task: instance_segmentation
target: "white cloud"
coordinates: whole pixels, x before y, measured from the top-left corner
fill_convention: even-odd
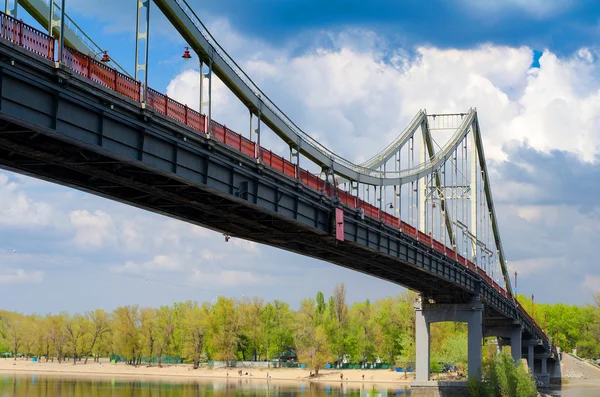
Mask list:
[[[30,271],[19,268],[4,268],[0,267],[0,285],[7,284],[38,284],[42,282],[44,278],[44,273],[40,271]]]
[[[238,247],[245,251],[255,254],[259,254],[259,250],[258,246],[259,245],[254,242],[244,240],[235,238],[234,238],[229,241],[229,243],[230,243],[236,247]]]
[[[53,210],[50,204],[41,201],[37,201],[28,196],[22,186],[22,182],[18,181],[11,181],[6,173],[0,173],[0,225],[11,227],[19,227],[17,228],[40,226],[47,226],[51,224],[53,219]]]
[[[595,61],[590,49],[583,49],[570,57],[559,57],[549,51],[544,52],[538,69],[531,69],[532,49],[525,47],[515,48],[485,45],[473,50],[441,49],[429,47],[418,48],[416,57],[399,51],[388,64],[380,61],[381,54],[369,49],[360,52],[353,49],[327,50],[321,49],[296,57],[253,58],[240,64],[267,93],[276,93],[275,100],[304,130],[330,148],[350,159],[358,162],[377,152],[397,135],[420,108],[426,108],[431,113],[466,111],[471,107],[478,107],[487,156],[492,159],[506,160],[504,145],[512,141],[516,144],[528,144],[533,148],[547,153],[556,149],[570,152],[589,162],[593,162],[600,148],[600,135],[594,130],[600,115],[600,81],[594,77],[600,73],[600,62]],[[213,118],[247,135],[247,112],[219,81],[215,84]],[[174,78],[169,86],[168,95],[197,107],[198,72],[186,71]],[[284,148],[279,140],[270,140],[274,150]]]
[[[200,75],[199,71],[190,69],[183,72],[171,81],[167,88],[167,95],[172,98],[182,103],[186,104],[190,107],[197,110],[199,102],[199,95]],[[213,109],[227,109],[231,107],[234,99],[233,95],[229,92],[228,88],[213,74],[213,80],[211,88],[212,98],[212,105]],[[203,80],[203,102],[208,102],[209,83],[210,79],[206,76]],[[205,112],[208,110],[205,107]]]
[[[72,224],[75,229],[75,235],[74,240],[77,245],[82,248],[89,248],[96,249],[104,247],[106,245],[114,245],[117,240],[116,229],[112,217],[108,214],[102,211],[98,210],[91,212],[84,210],[75,210],[70,213],[70,219]]]
[[[149,261],[142,263],[137,263],[133,261],[127,261],[121,266],[112,267],[111,270],[116,273],[141,274],[146,274],[150,272],[179,272],[185,268],[185,264],[179,257],[164,255],[156,255]]]
[[[536,258],[511,261],[508,264],[508,271],[510,275],[517,271],[519,276],[525,277],[537,274],[541,272],[548,272],[557,271],[559,268],[568,266],[569,262],[569,258],[565,257],[543,257],[541,256]]]
[[[587,274],[584,279],[583,286],[593,292],[600,292],[600,275],[597,275]]]

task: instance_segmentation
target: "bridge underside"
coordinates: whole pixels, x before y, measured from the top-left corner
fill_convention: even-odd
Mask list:
[[[384,227],[374,219],[361,220],[357,211],[346,209],[346,242],[338,242],[332,234],[335,203],[323,194],[304,187],[296,181],[256,164],[254,160],[206,139],[163,117],[146,111],[130,101],[107,95],[92,83],[66,73],[45,60],[35,63],[23,57],[21,48],[15,47],[5,55],[0,68],[0,167],[13,171],[67,186],[242,238],[327,261],[402,285],[440,300],[469,301],[471,294],[438,274],[452,275],[473,289],[476,283],[464,269],[454,269],[454,264],[427,260],[427,249],[416,242],[404,240],[398,231]],[[398,256],[404,256],[407,261],[399,261]],[[434,268],[429,272],[424,268],[428,265]],[[415,265],[420,259],[421,267]]]
[[[330,216],[331,208],[321,203],[321,195],[315,192],[313,205],[321,208],[311,209],[312,217],[306,216],[303,222],[286,220],[259,206],[251,205],[245,200],[225,195],[218,189],[187,183],[167,175],[162,175],[139,164],[129,163],[68,142],[62,137],[24,125],[12,123],[7,115],[0,113],[3,122],[0,126],[0,167],[23,174],[60,184],[232,235],[237,237],[280,248],[330,262],[402,285],[438,299],[459,300],[469,300],[470,294],[457,292],[456,288],[433,274],[429,275],[422,270],[408,265],[399,264],[397,259],[366,249],[362,245],[336,241],[330,232],[332,226]],[[274,207],[279,204],[271,198],[258,194],[257,199],[268,206]],[[236,170],[232,166],[227,179],[235,179]],[[258,167],[250,171],[258,178]],[[272,189],[257,189],[268,194]],[[295,218],[304,217],[296,212]],[[229,186],[233,190],[240,190],[234,186]],[[301,200],[297,196],[292,202]]]

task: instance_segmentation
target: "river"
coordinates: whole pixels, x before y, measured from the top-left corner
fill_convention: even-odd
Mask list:
[[[173,381],[152,379],[146,380],[106,377],[95,378],[43,375],[0,375],[0,397],[133,397],[243,396],[315,396],[410,396],[410,389],[404,386],[359,384],[355,383],[331,384],[288,381],[269,382],[244,379],[226,381],[222,380],[185,380]],[[551,396],[564,397],[600,397],[600,380],[570,380],[561,390],[547,391]]]
[[[105,377],[95,379],[82,377],[27,375],[18,376],[8,375],[0,375],[0,397],[106,397],[175,397],[208,396],[311,396],[400,396],[410,395],[410,390],[403,386],[395,387],[391,385],[384,386],[356,384],[329,385],[325,384],[289,381],[276,382],[256,381],[245,379],[227,381],[223,380],[208,381],[204,380],[193,380],[172,382],[163,380],[137,380],[125,378],[117,378]]]

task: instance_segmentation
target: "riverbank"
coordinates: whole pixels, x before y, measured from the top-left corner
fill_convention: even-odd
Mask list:
[[[75,365],[71,362],[58,363],[35,362],[24,360],[0,359],[0,374],[25,374],[29,373],[71,376],[110,376],[148,378],[193,379],[240,379],[262,381],[282,381],[340,383],[342,374],[344,383],[384,384],[408,384],[414,379],[410,373],[405,380],[404,374],[386,370],[364,370],[352,369],[346,370],[326,369],[320,370],[318,378],[310,377],[309,369],[288,368],[266,369],[260,368],[211,368],[203,367],[194,370],[191,365],[186,364],[166,366],[162,368],[142,366],[136,367],[122,363],[112,364],[106,360],[96,363],[90,361],[86,364],[79,362]],[[239,375],[239,369],[244,375]]]

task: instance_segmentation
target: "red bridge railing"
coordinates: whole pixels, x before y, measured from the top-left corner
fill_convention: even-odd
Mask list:
[[[55,39],[45,33],[25,24],[21,21],[14,18],[4,13],[0,13],[0,33],[1,37],[36,54],[44,57],[48,59],[54,60]]]
[[[395,228],[421,242],[430,246],[437,251],[455,260],[485,280],[505,298],[509,298],[508,293],[488,276],[482,269],[444,244],[421,232],[411,225],[349,193],[326,184],[324,180],[267,149],[260,147],[260,160],[262,164],[291,178],[298,180],[310,188],[331,196],[337,196],[340,202],[346,206],[362,210],[366,216],[377,219],[390,226]],[[203,134],[209,134],[210,139],[214,139],[251,158],[258,159],[259,153],[257,144],[211,119],[209,132],[206,116],[182,104],[155,90],[147,88],[147,106],[162,114]],[[134,101],[141,102],[143,88],[140,82],[134,80],[88,55],[66,46],[63,62],[74,72],[104,87],[112,90]],[[0,37],[47,59],[55,60],[55,53],[56,40],[47,34],[25,24],[21,21],[0,12]],[[530,315],[517,303],[517,307],[535,326],[540,333],[545,334]]]

